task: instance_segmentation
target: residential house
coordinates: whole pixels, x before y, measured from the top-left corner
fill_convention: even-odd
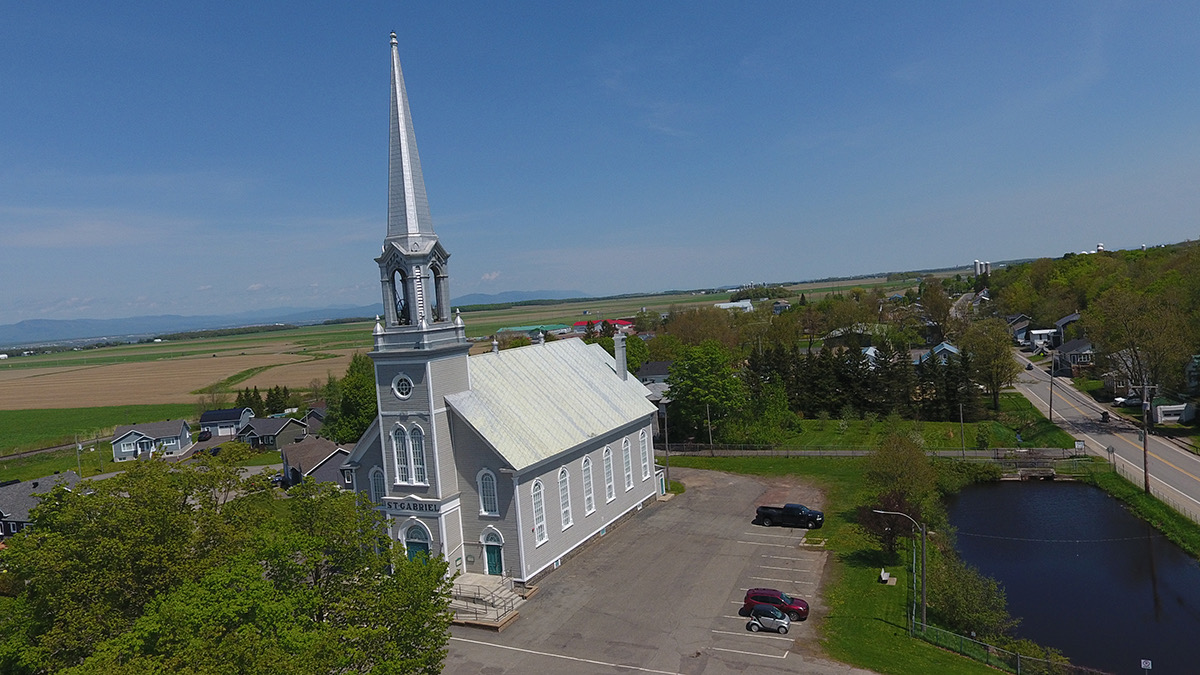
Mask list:
[[[253,411],[250,407],[213,410],[203,412],[200,419],[200,431],[208,431],[214,436],[233,436],[255,416]]]
[[[785,300],[777,300],[773,303],[772,310],[775,315],[778,315],[790,309],[791,307],[790,303]]]
[[[309,436],[297,442],[282,446],[283,482],[286,488],[301,482],[305,477],[313,477],[315,481],[335,483],[344,488],[349,488],[340,469],[341,465],[349,456],[349,451],[330,440],[313,436]]]
[[[643,363],[636,374],[637,379],[644,384],[648,385],[652,383],[665,383],[669,373],[669,368],[673,362],[669,361],[648,361]]]
[[[914,366],[927,362],[930,358],[936,358],[939,364],[944,365],[952,358],[958,357],[961,353],[959,349],[953,345],[947,342],[942,342],[928,350],[918,350],[914,352],[910,352],[913,356],[912,362]]]
[[[248,444],[252,447],[264,450],[276,450],[285,445],[299,441],[307,435],[307,426],[298,419],[286,418],[253,418],[244,426],[238,430],[237,440]]]
[[[118,462],[150,456],[159,452],[167,458],[184,454],[192,445],[190,425],[184,420],[169,420],[158,422],[118,426],[111,441],[114,461]]]
[[[1093,346],[1089,340],[1082,338],[1078,338],[1063,344],[1053,353],[1052,368],[1054,374],[1068,374],[1072,377],[1079,377],[1082,371],[1091,367],[1094,363],[1095,354]]]
[[[1184,369],[1185,385],[1185,391],[1191,394],[1196,394],[1200,393],[1200,355],[1193,355],[1185,365]]]
[[[600,334],[602,324],[606,321],[618,332],[627,333],[632,330],[633,326],[632,322],[624,319],[603,319],[598,318],[589,320],[575,322],[572,327],[572,331],[577,334],[586,334],[587,330],[588,324],[591,323],[596,334]]]
[[[323,425],[327,414],[327,407],[324,405],[315,405],[309,407],[301,421],[305,423],[309,435],[315,435],[319,432]]]
[[[1027,344],[1035,350],[1048,350],[1054,347],[1056,338],[1058,334],[1057,329],[1038,329],[1027,331]]]
[[[68,490],[73,489],[81,479],[73,470],[29,481],[18,481],[0,487],[0,540],[13,535],[26,528],[31,523],[30,511],[40,503],[41,496],[47,494],[57,485],[64,485]]]

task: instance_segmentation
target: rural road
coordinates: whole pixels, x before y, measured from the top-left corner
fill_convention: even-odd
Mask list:
[[[1143,456],[1139,428],[1129,421],[1118,416],[1115,409],[1103,405],[1075,389],[1068,378],[1056,377],[1053,388],[1053,422],[1086,444],[1087,453],[1109,459],[1126,478],[1141,486],[1143,479]],[[1148,463],[1152,493],[1180,511],[1191,515],[1193,520],[1200,520],[1200,458],[1168,439],[1151,434],[1150,438]],[[1050,408],[1050,375],[1035,364],[1034,370],[1023,370],[1015,386],[1035,407],[1044,412]],[[1099,422],[1103,411],[1110,411],[1111,421],[1106,423]],[[1023,366],[1030,361],[1021,352],[1016,352],[1017,359]]]

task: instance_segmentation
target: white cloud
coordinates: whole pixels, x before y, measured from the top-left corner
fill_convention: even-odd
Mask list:
[[[501,276],[501,272],[497,271],[493,271],[482,275],[481,280],[487,282],[491,282],[496,280]]]
[[[260,283],[255,283],[248,286],[246,290],[251,292],[263,290],[267,288],[266,284]]]

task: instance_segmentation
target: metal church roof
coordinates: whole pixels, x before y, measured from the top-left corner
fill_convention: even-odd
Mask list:
[[[616,372],[614,359],[600,345],[574,340],[560,340],[542,344],[477,355],[470,358],[471,390],[446,396],[447,403],[518,472],[522,470],[656,412],[655,406],[646,399],[650,391],[631,375],[623,380]]]

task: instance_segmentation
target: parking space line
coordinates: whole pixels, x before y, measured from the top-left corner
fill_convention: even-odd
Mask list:
[[[607,662],[527,649],[494,643],[451,636],[450,640],[482,645],[524,653],[561,659],[610,667],[618,669],[625,669],[648,673],[654,673],[660,675],[681,675],[677,672],[652,669],[631,665]]]
[[[785,567],[776,567],[772,566],[760,565],[759,567],[762,569],[778,570],[785,571],[790,571],[807,572],[812,571],[807,569],[800,569]]]
[[[782,656],[774,656],[760,653],[715,647],[710,648],[714,650],[736,653],[748,655],[761,656],[766,658],[779,659],[785,659],[791,651],[786,651]]]
[[[752,633],[748,631],[740,632],[736,632],[712,629],[711,632],[715,633],[738,636],[745,636],[747,637],[754,636],[755,639],[762,638],[774,639],[779,640],[794,641],[795,638],[778,635],[765,635],[761,632],[757,633]]]
[[[751,579],[763,580],[768,581],[784,583],[814,585],[816,582],[803,581],[799,581],[787,579],[770,578],[764,577],[752,576]]]
[[[785,548],[793,548],[793,546],[782,544],[778,544],[763,542],[754,542],[738,540],[737,543],[749,545],[767,546]]]
[[[792,539],[803,539],[803,537],[796,537],[793,535],[784,535],[774,534],[760,533],[751,531],[749,532],[744,532],[743,535],[758,536],[779,538]]]
[[[800,561],[805,562],[811,562],[812,557],[798,558],[795,557],[779,556],[767,554],[762,554],[762,557],[784,560]]]

